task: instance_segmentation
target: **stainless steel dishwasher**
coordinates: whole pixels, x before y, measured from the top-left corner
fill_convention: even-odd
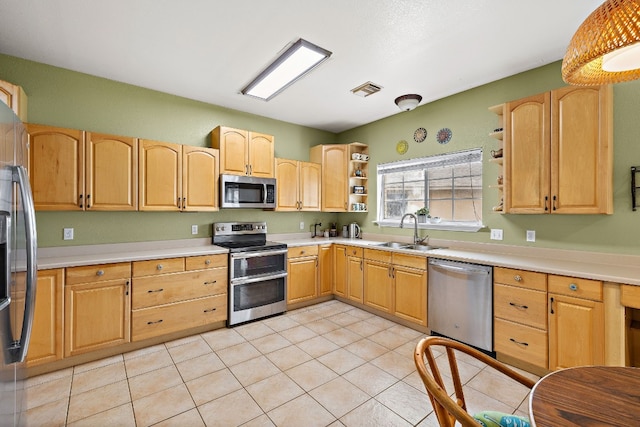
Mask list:
[[[428,326],[433,333],[446,336],[486,351],[493,352],[493,316],[492,267],[462,262],[439,259],[429,258],[428,267]]]

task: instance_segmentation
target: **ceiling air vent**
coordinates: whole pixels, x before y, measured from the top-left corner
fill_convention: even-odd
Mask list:
[[[362,97],[367,97],[378,92],[383,88],[379,85],[377,85],[369,81],[351,90],[355,95]]]

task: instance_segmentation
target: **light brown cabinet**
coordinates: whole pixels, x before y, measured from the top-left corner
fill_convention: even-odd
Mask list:
[[[364,279],[365,283],[364,290],[364,304],[390,314],[393,312],[393,295],[394,297],[393,285],[392,266],[391,264],[392,256],[391,252],[371,249],[364,250]]]
[[[218,150],[202,147],[187,146],[178,144],[147,140],[140,140],[139,153],[140,162],[139,175],[139,209],[143,211],[213,211],[218,209]]]
[[[67,268],[65,277],[64,324],[65,357],[73,356],[109,347],[121,345],[130,341],[130,308],[131,304],[130,287],[131,267],[130,263],[109,264]]]
[[[30,142],[30,177],[36,210],[113,210],[124,211],[137,209],[137,184],[138,156],[137,139],[40,125],[27,124]]]
[[[367,211],[368,207],[368,145],[355,142],[344,145],[320,145],[312,147],[310,151],[310,161],[321,165],[322,173],[321,188],[322,186],[321,210],[330,212]],[[361,157],[366,155],[366,160]]]
[[[347,298],[360,303],[364,302],[363,301],[364,271],[363,258],[363,249],[356,247],[347,247]]]
[[[333,258],[333,249],[331,244],[323,244],[318,246],[319,272],[319,276],[320,296],[331,295],[333,291],[333,276],[334,272],[333,265],[334,267]]]
[[[0,80],[0,102],[2,102],[9,106],[20,119],[23,123],[27,121],[27,97],[22,87],[5,81]]]
[[[133,262],[132,297],[132,315],[131,334],[134,342],[178,331],[205,325],[227,319],[227,254],[185,257]]]
[[[64,288],[64,269],[52,269],[38,271],[36,294],[33,324],[27,358],[27,366],[33,366],[55,361],[63,358],[63,310]]]
[[[319,270],[318,245],[310,245],[308,246],[294,247],[288,249],[288,267],[287,290],[287,304],[297,303],[314,299],[319,296],[318,278]]]
[[[504,111],[504,212],[511,213],[594,214],[612,214],[612,168],[613,150],[612,127],[612,88],[608,86],[595,87],[567,87],[506,103]]]
[[[220,155],[220,174],[246,175],[271,178],[275,177],[274,164],[275,151],[274,147],[275,139],[272,135],[220,126],[211,131],[211,143],[213,148],[219,149]]]
[[[276,211],[320,211],[321,207],[320,201],[321,193],[321,168],[319,164],[287,159],[275,158],[276,177],[278,184]]]
[[[333,294],[346,298],[347,294],[347,246],[339,244],[335,244],[333,250],[333,265],[334,269],[333,278]]]
[[[603,282],[561,276],[549,275],[549,369],[554,370],[576,366],[604,364],[604,311],[602,299],[603,291]]]

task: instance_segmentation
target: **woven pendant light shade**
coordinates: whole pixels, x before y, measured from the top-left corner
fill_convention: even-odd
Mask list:
[[[619,71],[603,71],[603,56],[616,50],[640,42],[640,0],[607,0],[586,19],[576,32],[570,43],[562,63],[562,77],[566,83],[580,86],[599,85],[622,82],[640,78],[640,63],[634,69]]]

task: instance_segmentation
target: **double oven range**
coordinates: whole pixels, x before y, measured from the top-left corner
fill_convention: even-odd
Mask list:
[[[229,301],[227,326],[232,326],[249,321],[281,313],[286,312],[287,245],[266,241],[267,227],[265,222],[222,222],[213,224],[213,244],[224,247],[229,249],[229,287],[228,291]]]

